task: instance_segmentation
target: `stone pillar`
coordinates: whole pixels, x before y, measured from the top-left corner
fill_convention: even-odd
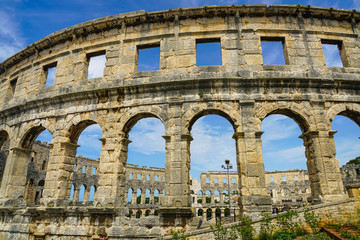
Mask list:
[[[333,136],[336,131],[308,131],[300,136],[304,141],[304,145],[306,149],[305,153],[307,158],[307,166],[308,170],[312,196],[312,201],[316,203],[323,202],[332,202],[346,199],[347,197],[344,193],[344,188],[339,166],[339,164],[335,156],[336,151]]]
[[[176,104],[172,105],[170,104],[169,109],[170,117],[166,125],[168,126],[166,130],[167,135],[163,136],[166,141],[165,151],[166,149],[165,178],[165,188],[166,196],[162,196],[160,212],[161,221],[163,225],[168,226],[180,225],[185,226],[193,215],[191,207],[190,182],[190,176],[189,172],[190,168],[190,142],[193,138],[188,134],[182,134],[184,131],[181,126],[182,122],[181,115],[182,111],[181,106]]]
[[[132,195],[132,200],[131,204],[137,204],[137,192],[134,191]]]
[[[74,187],[74,191],[73,202],[75,203],[79,202],[79,197],[80,189]]]
[[[210,209],[212,210],[211,219],[213,219],[211,220],[216,219],[216,208],[214,209],[215,208]]]
[[[261,136],[263,132],[259,132],[258,129],[261,124],[257,118],[255,118],[254,107],[254,101],[243,101],[245,102],[240,102],[241,108],[242,125],[243,131],[236,130],[233,137],[236,142],[236,155],[237,167],[239,182],[239,205],[241,213],[253,217],[261,217],[261,212],[271,212],[271,198],[268,196],[265,183],[265,172],[262,154],[262,145]],[[229,200],[231,202],[231,196]]]
[[[105,206],[109,207],[118,206],[122,206],[127,200],[124,193],[128,191],[125,187],[126,178],[125,174],[125,165],[127,160],[128,144],[132,142],[121,132],[119,136],[113,136],[113,132],[103,133],[106,138],[99,139],[103,142],[101,150],[99,168],[99,185],[95,195],[94,202],[94,206]],[[134,189],[133,196],[133,200],[135,194],[135,200],[132,204],[136,204],[136,192]]]
[[[155,203],[154,196],[154,192],[152,191],[150,191],[149,200],[149,204],[153,205]]]
[[[141,196],[141,200],[140,204],[145,204],[146,193],[146,189],[145,191],[143,190],[142,189]]]
[[[62,206],[67,205],[70,201],[69,197],[71,193],[72,181],[75,160],[76,150],[79,145],[72,143],[68,142],[64,142],[62,137],[52,139],[52,144],[50,150],[50,156],[48,164],[43,194],[43,198],[41,199],[41,203],[46,206]]]
[[[84,196],[83,203],[88,203],[89,202],[90,190],[90,189],[87,185],[87,189],[86,187],[84,191]]]

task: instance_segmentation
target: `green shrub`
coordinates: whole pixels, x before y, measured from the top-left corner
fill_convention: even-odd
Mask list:
[[[331,238],[327,235],[325,234],[327,233],[320,233],[316,234],[308,234],[303,237],[302,236],[302,240],[331,240]]]
[[[185,232],[182,228],[182,230],[175,231],[171,233],[172,237],[173,240],[185,240],[189,239],[189,235],[188,237],[184,232]]]
[[[241,239],[252,240],[254,239],[254,235],[255,231],[254,227],[252,225],[252,220],[251,218],[247,216],[244,216],[239,218],[239,219],[242,223],[240,226],[236,226],[236,230],[238,231],[241,238]]]
[[[237,239],[237,235],[235,230],[234,232],[234,228],[228,229],[223,227],[220,223],[216,223],[216,225],[214,226],[210,226],[211,229],[214,235],[216,240],[233,240]]]
[[[315,234],[319,232],[320,231],[320,227],[321,217],[313,212],[310,212],[307,208],[304,213],[305,222],[311,227],[313,233]]]
[[[273,238],[274,227],[271,223],[271,221],[270,214],[266,213],[267,214],[264,214],[262,219],[261,222],[261,226],[259,236],[259,240],[272,240]]]

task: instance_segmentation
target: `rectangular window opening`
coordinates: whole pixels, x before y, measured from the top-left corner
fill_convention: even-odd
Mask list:
[[[287,53],[284,42],[285,42],[285,39],[281,37],[261,37],[261,44],[263,61],[263,65],[283,65],[288,64],[287,55]]]
[[[196,60],[197,66],[205,66],[218,65],[222,65],[221,44],[221,43],[220,39],[216,38],[217,39],[197,39],[196,42]]]
[[[335,67],[342,67],[347,64],[343,63],[347,61],[346,60],[344,52],[342,49],[342,43],[341,41],[331,40],[323,40],[325,39],[321,40],[321,41],[325,59],[326,66]]]
[[[83,166],[82,173],[86,173],[86,166]]]
[[[14,97],[16,86],[17,82],[17,78],[14,79],[10,81],[10,86],[12,93],[12,97]]]
[[[210,179],[208,178],[206,178],[206,183],[210,183]]]
[[[138,174],[138,180],[141,180],[141,174]]]
[[[96,173],[96,167],[93,167],[92,171],[92,175],[95,175]]]
[[[295,182],[296,181],[298,181],[298,178],[296,174],[294,177]]]
[[[274,182],[275,181],[274,177],[270,177],[270,182]]]
[[[286,182],[286,176],[282,176],[282,181],[285,182]]]
[[[236,183],[236,178],[232,178],[232,183]]]
[[[159,176],[155,175],[155,181],[158,181],[158,177]]]
[[[147,71],[152,71],[159,70],[160,68],[160,43],[156,43],[154,44],[137,46],[138,55],[137,64],[138,68],[138,72]]]
[[[88,70],[88,79],[96,78],[100,78],[104,76],[104,70],[106,62],[106,59],[105,50],[97,52],[87,54],[87,58],[89,63]]]
[[[215,178],[214,181],[214,183],[218,183],[218,178]]]
[[[132,175],[134,174],[130,173],[129,175],[129,179],[132,179]]]
[[[147,181],[149,181],[150,175],[147,175],[146,178]]]
[[[54,62],[54,63],[44,66],[44,70],[46,77],[45,87],[53,86],[55,78],[57,66],[57,62]]]
[[[227,179],[225,178],[223,178],[223,183],[227,183]]]

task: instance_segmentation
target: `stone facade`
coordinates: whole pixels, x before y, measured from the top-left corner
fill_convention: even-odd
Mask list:
[[[75,215],[91,222],[102,216],[106,219],[124,219],[103,226],[84,223],[84,232],[97,232],[91,228],[110,228],[112,236],[123,236],[125,229],[124,220],[130,211],[127,205],[126,167],[129,131],[139,119],[152,116],[161,120],[165,128],[166,152],[164,196],[160,199],[160,221],[163,227],[188,224],[192,216],[190,185],[190,146],[192,125],[200,117],[209,114],[217,114],[226,118],[233,126],[236,145],[236,161],[240,212],[254,217],[271,210],[271,199],[267,190],[262,154],[261,121],[270,114],[282,114],[292,118],[301,128],[304,143],[313,203],[329,202],[347,199],[337,158],[331,123],[336,115],[348,116],[360,126],[359,66],[359,30],[360,12],[303,6],[234,5],[230,6],[210,6],[145,13],[141,11],[110,16],[83,23],[52,34],[29,46],[0,64],[0,148],[8,152],[0,189],[2,211],[6,214],[10,207],[21,207],[27,213],[18,218],[25,230],[30,223],[37,227],[31,231],[51,236],[64,234],[64,227],[54,226],[49,230],[40,227],[61,212],[64,220]],[[69,210],[78,136],[88,125],[99,123],[103,134],[98,173],[98,183],[92,207],[74,213]],[[39,209],[26,210],[27,165],[31,162],[33,141],[45,128],[53,134],[44,186],[40,203],[48,217],[44,220],[39,218]],[[213,41],[220,42],[222,64],[218,66],[196,66],[196,45]],[[282,42],[285,65],[263,65],[261,41]],[[160,47],[159,70],[138,72],[138,54],[143,48]],[[106,61],[103,77],[87,79],[89,58],[105,53]],[[332,44],[338,47],[343,67],[326,67],[322,44]],[[56,66],[56,75],[53,85],[45,87],[48,70]],[[156,234],[166,234],[155,227]]]

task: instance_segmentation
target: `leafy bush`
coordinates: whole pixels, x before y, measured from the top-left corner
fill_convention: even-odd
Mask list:
[[[327,235],[325,234],[327,233],[319,233],[317,234],[312,234],[304,235],[306,236],[302,237],[302,240],[331,240],[331,238]]]
[[[313,212],[310,212],[307,208],[304,213],[305,222],[311,227],[313,233],[315,234],[319,232],[320,230],[321,217]]]
[[[259,240],[272,240],[273,238],[274,227],[271,223],[271,221],[270,214],[264,214],[262,219],[261,222],[261,226],[259,236]]]
[[[254,227],[252,225],[252,220],[251,218],[247,216],[242,216],[244,217],[240,217],[240,221],[242,222],[242,225],[236,227],[237,231],[238,231],[240,236],[241,236],[241,239],[252,240],[254,239],[254,235],[255,231]]]
[[[214,235],[216,240],[233,240],[237,239],[237,235],[233,228],[229,229],[223,227],[220,223],[216,223],[216,225],[214,226],[210,226],[211,229]]]
[[[190,238],[183,232],[185,232],[182,228],[182,230],[175,231],[171,233],[172,237],[173,240],[186,240]]]

